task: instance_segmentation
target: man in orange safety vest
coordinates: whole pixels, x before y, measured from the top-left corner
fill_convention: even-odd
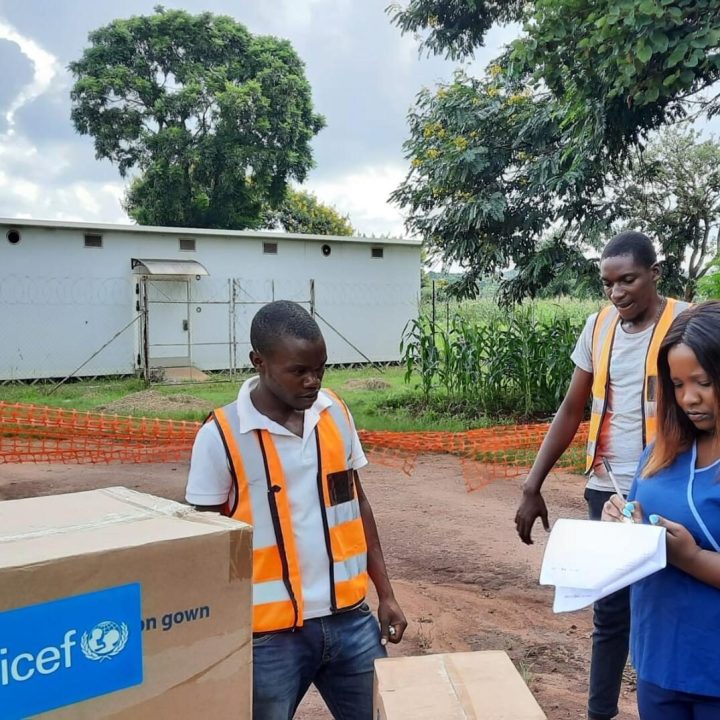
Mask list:
[[[214,411],[195,439],[186,493],[187,501],[202,510],[213,510],[253,525],[253,720],[290,720],[310,685],[314,683],[334,716],[340,720],[371,720],[374,659],[386,656],[385,643],[401,641],[407,624],[389,581],[373,513],[356,472],[367,463],[349,409],[336,394],[320,388],[327,359],[325,343],[317,323],[306,310],[294,302],[276,301],[263,306],[252,320],[250,360],[257,374],[242,385],[236,401]],[[374,584],[379,601],[377,621],[365,601],[369,578]]]

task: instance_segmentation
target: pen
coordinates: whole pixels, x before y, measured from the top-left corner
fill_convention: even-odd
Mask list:
[[[616,493],[625,504],[626,499],[621,490],[612,470],[612,468],[607,458],[603,457],[602,460],[603,464],[610,479]],[[633,522],[632,518],[626,518],[622,521],[627,522]]]
[[[602,460],[603,464],[610,479],[617,495],[625,502],[625,498],[620,488],[612,470],[612,468],[607,458],[603,457]]]

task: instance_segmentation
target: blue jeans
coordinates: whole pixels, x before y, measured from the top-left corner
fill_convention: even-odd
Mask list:
[[[588,717],[594,720],[609,720],[618,714],[618,703],[624,669],[627,661],[629,645],[630,617],[630,589],[625,588],[596,602],[594,606],[591,662],[589,686]],[[593,520],[600,520],[603,506],[613,493],[589,489],[586,489],[584,497],[588,504],[589,518]]]
[[[262,635],[253,639],[253,720],[290,720],[311,684],[315,685],[336,720],[372,720],[374,660],[388,655],[381,644],[379,625],[367,604],[363,604],[359,609],[306,621],[298,630]]]
[[[720,697],[716,697],[692,694],[679,691],[668,690],[648,682],[638,679],[637,690],[638,709],[641,720],[717,720],[720,716]]]

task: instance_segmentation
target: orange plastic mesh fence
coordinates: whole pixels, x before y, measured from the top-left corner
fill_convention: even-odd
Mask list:
[[[200,426],[198,422],[126,417],[23,404],[0,402],[0,463],[44,462],[87,463],[135,463],[180,462],[188,460],[194,438]],[[362,443],[372,460],[410,472],[417,457],[427,453],[451,454],[460,458],[464,478],[469,489],[477,489],[494,480],[522,475],[529,468],[548,428],[547,424],[511,425],[459,432],[415,432],[359,431]],[[576,470],[583,470],[587,427],[583,424],[571,446],[558,463],[558,467]]]
[[[137,418],[65,410],[49,407],[0,402],[0,462],[61,462],[94,463],[124,462],[128,463],[177,461],[187,459],[200,423],[157,419]]]
[[[381,462],[397,465],[400,460],[412,463],[417,456],[426,453],[445,453],[460,457],[465,482],[470,490],[478,489],[498,479],[517,477],[529,471],[550,424],[506,425],[460,432],[410,432],[364,431],[360,433],[363,444],[373,456]],[[588,426],[585,422],[580,427],[573,442],[557,463],[556,467],[579,472],[584,470]]]

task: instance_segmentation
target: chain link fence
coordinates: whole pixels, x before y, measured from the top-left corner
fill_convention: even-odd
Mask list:
[[[298,302],[316,317],[326,339],[330,364],[384,363],[397,361],[403,327],[418,311],[417,287],[411,284],[360,282],[348,277],[319,283],[311,279],[278,281],[271,278],[132,275],[128,277],[97,278],[8,276],[0,279],[0,331],[4,340],[0,345],[0,383],[115,375],[138,375],[159,382],[170,369],[190,368],[207,373],[224,373],[231,377],[249,364],[249,335],[251,319],[262,305],[280,298]]]

